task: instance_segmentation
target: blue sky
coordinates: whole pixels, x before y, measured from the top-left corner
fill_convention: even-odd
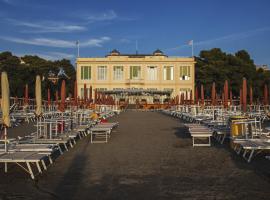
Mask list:
[[[150,53],[159,48],[171,56],[191,56],[191,48],[187,44],[189,40],[194,40],[194,51],[197,56],[201,50],[218,47],[227,52],[233,53],[241,49],[246,49],[250,53],[256,64],[270,64],[270,0],[206,0],[202,1],[194,0],[143,0],[130,1],[126,0],[79,0],[75,1],[61,0],[0,0],[0,51],[11,51],[18,55],[35,54],[48,59],[55,59],[68,58],[74,62],[77,52],[75,42],[80,40],[80,57],[86,57],[103,56],[115,48],[124,53],[134,53],[136,49],[136,41],[138,41],[138,53]]]

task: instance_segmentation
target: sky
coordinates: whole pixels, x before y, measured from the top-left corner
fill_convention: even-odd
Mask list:
[[[193,39],[194,49],[194,55],[199,55],[200,51],[218,47],[228,53],[234,53],[239,50],[244,49],[248,51],[256,64],[266,64],[270,67],[270,0],[205,0],[201,1],[195,0],[132,0],[78,0],[74,1],[68,0],[0,0],[0,51],[10,51],[19,56],[28,55],[37,55],[46,59],[54,60],[65,58],[69,59],[74,63],[77,56],[76,41],[79,41],[80,51],[80,57],[103,57],[113,49],[117,49],[122,53],[136,53],[136,47],[139,53],[151,53],[158,48],[170,56],[191,56],[191,46],[187,43]]]

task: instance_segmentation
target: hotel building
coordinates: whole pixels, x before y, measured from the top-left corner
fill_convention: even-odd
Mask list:
[[[77,58],[77,75],[78,95],[82,97],[84,93],[84,84],[87,84],[88,91],[91,84],[93,90],[102,91],[113,91],[138,90],[147,92],[148,91],[170,91],[170,97],[174,97],[183,93],[192,91],[194,96],[195,65],[195,61],[194,57],[169,57],[159,50],[154,51],[152,54],[122,54],[116,50],[112,50],[110,54],[104,57],[92,58]]]

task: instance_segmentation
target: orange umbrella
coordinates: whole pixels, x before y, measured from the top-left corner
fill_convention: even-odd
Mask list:
[[[76,107],[78,103],[78,99],[77,88],[77,81],[75,81],[74,84],[74,104]]]
[[[63,80],[61,84],[61,101],[59,109],[62,113],[63,112],[65,111],[65,105],[66,91],[66,87],[65,80]]]
[[[186,89],[185,100],[185,104],[188,104],[188,91]]]
[[[190,105],[192,105],[194,103],[193,100],[192,90],[190,90]]]
[[[87,100],[87,91],[86,84],[84,84],[84,104],[86,104]]]
[[[201,83],[201,105],[204,105],[204,87]]]
[[[25,87],[25,96],[24,94],[25,98],[24,101],[24,105],[28,105],[29,98],[28,93],[29,93],[28,88],[28,84],[26,84]]]
[[[216,104],[216,88],[215,83],[214,81],[212,85],[211,96],[211,100],[212,106],[215,106]]]
[[[58,90],[56,90],[55,95],[55,99],[57,107],[58,105]]]
[[[50,90],[48,87],[47,92],[47,96],[48,102],[48,106],[52,105],[51,104]]]
[[[179,95],[176,95],[176,105],[180,104],[179,103]]]
[[[228,82],[229,81],[225,80],[224,87],[224,107],[227,108],[228,106]]]
[[[92,102],[92,86],[90,86],[89,97],[90,102]]]
[[[266,83],[264,86],[264,105],[268,105],[269,104],[268,99],[268,87]]]
[[[242,97],[243,107],[243,111],[246,112],[247,108],[247,83],[246,78],[243,78],[243,83],[242,94],[243,92]]]
[[[198,89],[196,85],[195,92],[195,104],[198,104],[199,94],[198,93]]]
[[[232,106],[233,103],[232,90],[230,90],[230,105]]]
[[[251,84],[250,86],[249,95],[250,105],[253,105],[253,90]]]
[[[97,102],[98,95],[97,94],[97,89],[95,89],[94,100],[95,105]]]

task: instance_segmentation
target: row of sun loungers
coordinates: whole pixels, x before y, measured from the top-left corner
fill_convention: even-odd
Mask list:
[[[249,130],[245,130],[242,136],[231,136],[231,131],[228,119],[229,119],[230,115],[234,115],[239,113],[222,113],[222,118],[214,119],[214,116],[208,113],[198,113],[195,115],[189,112],[183,112],[176,110],[165,110],[164,113],[181,119],[186,122],[185,126],[190,134],[192,138],[192,142],[193,146],[211,146],[211,137],[214,137],[219,143],[223,144],[226,138],[229,138],[231,142],[230,144],[238,155],[241,155],[247,162],[251,162],[252,159],[257,155],[261,153],[268,153],[270,149],[270,141],[269,132],[263,132],[260,123],[264,119],[263,115],[260,116],[256,113],[251,113],[249,114],[256,117],[250,120],[246,120],[243,124],[244,130],[249,126]],[[259,126],[255,124],[259,122]],[[204,141],[204,143],[200,142]]]
[[[119,125],[116,123],[99,123],[99,120],[93,121],[85,121],[79,125],[74,116],[69,113],[64,113],[66,114],[62,114],[62,119],[73,119],[71,120],[65,120],[65,123],[62,123],[62,132],[58,133],[57,135],[53,134],[49,138],[50,134],[45,134],[41,131],[39,135],[35,134],[20,138],[16,139],[10,139],[8,144],[8,152],[6,152],[4,144],[0,144],[0,163],[3,163],[5,168],[5,172],[7,172],[9,164],[14,163],[16,164],[29,174],[32,179],[35,179],[36,175],[44,172],[42,171],[47,170],[49,165],[53,164],[55,155],[62,155],[66,151],[75,146],[77,139],[80,139],[90,134],[91,139],[91,143],[97,143],[98,140],[100,140],[99,136],[106,136],[100,138],[105,138],[103,142],[108,142],[112,129]],[[37,124],[37,130],[41,130],[38,128],[45,126],[43,125],[47,118],[49,120],[62,121],[58,118],[54,118],[59,115],[50,115],[50,117],[43,118],[42,124],[38,119]],[[111,112],[105,112],[107,113],[102,113],[102,117],[106,118],[111,117],[115,114]],[[96,133],[104,133],[102,134],[98,134]]]

